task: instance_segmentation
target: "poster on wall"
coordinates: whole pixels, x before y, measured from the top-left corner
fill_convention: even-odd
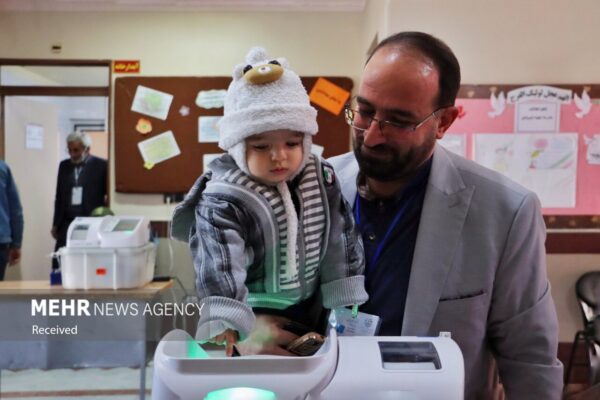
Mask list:
[[[142,141],[137,144],[147,169],[151,169],[156,164],[182,154],[180,150],[172,131],[167,131],[154,137]]]
[[[171,103],[173,99],[173,95],[146,87],[145,86],[139,85],[136,90],[135,96],[130,110],[159,119],[166,120],[170,107]]]
[[[215,142],[219,142],[219,132],[217,124],[222,117],[218,116],[200,116],[198,119],[198,142],[202,143]]]
[[[543,207],[575,207],[576,201],[576,185],[577,171],[578,135],[574,133],[518,134],[511,133],[493,134],[474,134],[474,160],[484,166],[499,172],[536,193],[539,197]]]
[[[552,102],[542,102],[533,101],[529,102],[516,104],[515,117],[515,130],[520,133],[551,132],[558,132],[560,125],[560,104]]]
[[[566,105],[571,104],[572,98],[572,90],[542,85],[535,85],[533,86],[525,86],[509,91],[506,98],[507,103],[515,105],[515,117],[514,128],[515,132],[536,133],[553,132],[559,132],[560,128],[560,115],[561,105]]]
[[[39,150],[43,149],[44,145],[44,129],[42,126],[34,124],[27,124],[26,126],[25,145],[26,149],[30,149]]]

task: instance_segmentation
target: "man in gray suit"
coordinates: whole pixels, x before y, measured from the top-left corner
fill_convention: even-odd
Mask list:
[[[365,244],[367,290],[371,299],[360,310],[379,316],[382,321],[380,335],[438,335],[440,331],[448,331],[461,348],[465,362],[465,399],[492,399],[495,364],[508,399],[560,399],[562,386],[562,365],[557,359],[558,323],[546,273],[544,241],[545,227],[536,195],[499,174],[453,154],[436,144],[459,114],[454,104],[460,84],[460,69],[457,59],[447,45],[430,35],[417,32],[403,32],[387,38],[377,46],[367,62],[357,96],[346,109],[346,118],[353,128],[353,152],[331,159],[346,198],[354,207],[355,217]]]

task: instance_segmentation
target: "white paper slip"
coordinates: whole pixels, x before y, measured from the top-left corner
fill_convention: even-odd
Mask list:
[[[216,108],[222,108],[224,105],[224,101],[227,90],[209,90],[198,92],[195,103],[199,107],[207,109]]]
[[[219,132],[217,124],[222,117],[218,116],[202,116],[198,118],[198,142],[204,143],[207,142],[219,142]]]
[[[151,138],[138,143],[138,147],[145,163],[156,164],[171,158],[177,156],[181,153],[172,131],[168,131]]]
[[[131,108],[131,110],[142,114],[151,116],[163,120],[167,118],[170,106],[173,99],[173,95],[146,87],[139,85],[137,88]]]

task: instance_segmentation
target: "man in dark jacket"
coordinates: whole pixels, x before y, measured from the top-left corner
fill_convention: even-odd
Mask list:
[[[107,189],[107,161],[89,154],[91,139],[84,133],[73,133],[67,136],[67,145],[70,158],[62,161],[59,166],[55,199],[53,225],[51,231],[52,236],[56,239],[55,251],[66,245],[67,230],[71,222],[78,216],[89,216],[95,208],[106,205]],[[58,268],[57,259],[53,259],[53,270]]]
[[[7,265],[16,265],[19,261],[21,254],[21,247],[23,235],[23,229],[24,225],[23,212],[17,188],[9,167],[4,161],[0,160],[0,281],[3,281],[5,270]]]

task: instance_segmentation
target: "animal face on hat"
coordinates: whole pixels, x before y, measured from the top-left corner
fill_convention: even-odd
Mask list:
[[[250,65],[245,66],[243,70],[243,76],[246,81],[250,84],[256,84],[256,85],[268,83],[273,82],[279,79],[283,74],[284,70],[281,64],[278,60],[272,60],[267,63],[254,66]]]
[[[265,132],[279,130],[290,130],[303,133],[307,135],[314,135],[318,130],[316,119],[317,112],[310,104],[308,95],[297,74],[290,69],[287,60],[283,58],[269,58],[263,48],[255,47],[250,50],[244,63],[238,65],[234,68],[233,79],[226,94],[224,106],[224,114],[219,124],[219,146],[227,151],[250,136]],[[310,149],[304,149],[306,153]]]

